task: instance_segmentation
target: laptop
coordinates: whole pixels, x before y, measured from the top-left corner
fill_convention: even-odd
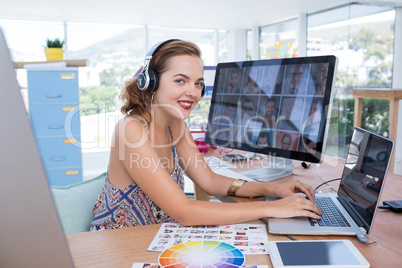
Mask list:
[[[350,147],[347,156],[339,188],[337,193],[316,194],[315,203],[320,206],[322,210],[323,212],[322,219],[318,221],[307,217],[300,217],[285,219],[278,219],[268,218],[269,233],[280,234],[307,235],[357,235],[360,240],[366,241],[365,235],[371,232],[378,205],[378,201],[382,192],[393,150],[394,145],[393,141],[363,129],[356,127],[354,129]],[[333,204],[335,208],[328,212],[324,211]],[[332,213],[341,215],[333,217]],[[324,202],[320,205],[319,202]]]
[[[5,40],[3,33],[0,28],[0,122],[1,126],[0,137],[1,144],[0,153],[0,212],[2,224],[0,230],[0,267],[74,267],[69,252],[53,201],[44,169],[40,158],[39,153],[17,81],[15,72]]]

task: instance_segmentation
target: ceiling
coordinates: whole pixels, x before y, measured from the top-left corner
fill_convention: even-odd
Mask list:
[[[15,19],[49,21],[112,23],[188,28],[217,29],[240,29],[251,28],[255,26],[261,26],[296,17],[302,13],[312,13],[352,2],[347,0],[236,0],[141,0],[119,0],[115,1],[105,0],[70,0],[66,1],[50,0],[0,0],[0,19]],[[402,6],[402,0],[389,1],[385,0],[378,0],[373,3],[385,3]],[[372,3],[374,2],[362,0],[363,3]]]

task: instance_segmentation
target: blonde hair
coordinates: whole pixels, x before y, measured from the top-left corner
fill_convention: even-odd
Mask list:
[[[120,99],[124,102],[121,108],[121,112],[126,115],[139,116],[145,120],[148,126],[152,120],[151,115],[148,109],[150,107],[153,93],[147,92],[144,90],[140,90],[137,85],[137,77],[134,77],[125,83],[125,87],[120,95]],[[178,40],[176,41],[172,41],[159,48],[153,56],[149,64],[149,68],[154,70],[157,74],[159,76],[168,69],[168,60],[174,56],[183,55],[197,56],[197,57],[201,58],[201,52],[198,46],[191,42]]]

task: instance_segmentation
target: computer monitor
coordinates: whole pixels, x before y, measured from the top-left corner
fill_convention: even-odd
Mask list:
[[[39,267],[46,268],[50,267],[71,268],[73,264],[48,184],[45,171],[43,167],[34,135],[17,81],[15,71],[3,33],[0,27],[0,122],[2,126],[0,133],[0,139],[2,143],[0,153],[0,168],[1,172],[0,181],[0,208],[2,223],[0,230],[0,267]]]
[[[336,56],[319,56],[317,57],[307,57],[237,62],[219,63],[216,72],[206,135],[206,143],[211,145],[237,149],[267,155],[273,160],[269,162],[270,167],[248,173],[249,177],[261,180],[270,180],[289,175],[293,172],[292,159],[315,163],[321,162],[326,142],[332,101],[334,93],[333,87],[336,75],[337,61]]]

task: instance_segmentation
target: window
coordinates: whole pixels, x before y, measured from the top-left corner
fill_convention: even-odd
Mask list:
[[[25,61],[25,62],[32,61],[45,60],[44,47],[47,38],[53,39],[55,38],[64,39],[64,31],[62,22],[52,22],[32,21],[10,20],[0,20],[0,25],[2,28],[9,47],[14,61],[20,62]]]
[[[84,68],[79,68],[80,101],[81,123],[81,136],[83,148],[83,152],[109,150],[111,139],[115,124],[121,118],[120,107],[118,96],[123,88],[125,81],[132,77],[142,66],[144,59],[144,27],[129,25],[105,24],[67,23],[67,38],[68,58],[77,59],[88,59],[88,67]]]
[[[47,38],[53,39],[56,38],[64,39],[64,31],[62,22],[25,21],[21,20],[0,20],[0,26],[2,27],[8,46],[10,49],[11,55],[14,61],[19,62],[24,62],[46,60],[43,47],[46,43]],[[27,75],[25,69],[16,69],[18,83],[22,90],[21,91],[25,101],[27,102]]]
[[[307,56],[332,54],[337,56],[339,60],[336,84],[336,90],[333,105],[332,115],[327,148],[327,154],[345,157],[347,146],[350,142],[353,125],[354,100],[352,94],[353,88],[382,88],[387,89],[391,88],[393,59],[395,9],[388,7],[352,4],[339,8],[314,14],[308,16]],[[388,130],[388,102],[379,100],[365,100],[365,109],[363,113],[363,128],[382,134]]]
[[[260,28],[260,59],[265,59],[284,58],[293,57],[297,56],[298,41],[297,37],[298,33],[298,20],[296,19],[286,21],[282,22],[271,25],[265,26]]]
[[[214,65],[216,61],[215,62],[214,44],[214,30],[190,29],[169,28],[150,26],[148,28],[148,42],[150,47],[157,43],[165,40],[174,38],[181,39],[192,42],[199,46],[202,52],[203,65]]]

